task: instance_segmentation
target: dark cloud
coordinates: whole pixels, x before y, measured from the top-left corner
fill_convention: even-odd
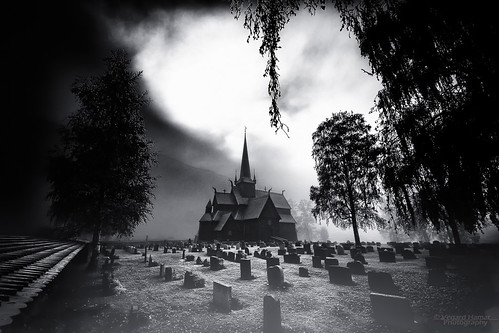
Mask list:
[[[44,201],[47,190],[45,166],[47,153],[57,139],[57,128],[75,108],[74,99],[69,90],[72,82],[77,77],[99,72],[102,68],[102,59],[121,45],[113,44],[103,18],[108,17],[127,21],[140,20],[150,15],[156,10],[183,7],[194,8],[220,6],[228,6],[228,1],[116,1],[69,1],[41,2],[27,5],[23,2],[11,2],[3,7],[3,17],[5,37],[3,41],[4,66],[3,80],[7,83],[4,87],[6,106],[1,124],[2,160],[2,173],[0,219],[3,233],[29,233],[39,227],[48,225],[46,214],[48,204]],[[166,121],[157,117],[153,109],[147,109],[146,122],[150,135],[160,149],[162,156],[172,156],[170,161],[178,161],[180,167],[189,155],[214,156],[223,164],[224,153],[210,146],[210,140],[197,139]],[[177,180],[191,179],[194,169],[178,167],[174,171]],[[169,178],[161,177],[165,182]]]

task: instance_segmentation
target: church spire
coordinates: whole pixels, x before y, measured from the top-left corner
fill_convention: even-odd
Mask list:
[[[236,182],[236,186],[242,196],[246,198],[251,198],[255,197],[255,187],[256,179],[252,179],[251,174],[248,153],[246,135],[246,127],[245,129],[244,142],[241,166],[239,178]]]
[[[246,178],[251,181],[251,173],[250,169],[248,153],[247,149],[246,132],[246,127],[245,129],[244,142],[242,159],[241,166],[240,175],[240,179]]]

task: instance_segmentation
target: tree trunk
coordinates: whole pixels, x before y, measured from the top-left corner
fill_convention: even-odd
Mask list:
[[[353,196],[353,192],[351,186],[347,185],[348,189],[348,193],[349,199],[350,208],[352,224],[352,228],[353,230],[355,243],[356,247],[360,247],[361,243],[358,228],[356,217],[356,213],[355,204]]]
[[[459,229],[456,221],[452,215],[450,215],[449,218],[449,225],[451,229],[454,241],[454,243],[456,246],[460,246],[461,245],[461,241],[459,231]]]
[[[88,266],[89,269],[93,270],[97,268],[97,266],[98,260],[97,260],[99,253],[99,249],[100,237],[101,229],[100,220],[99,222],[95,224],[93,234],[92,241],[90,245],[92,250],[91,257]]]
[[[356,247],[360,247],[361,245],[360,237],[359,235],[357,223],[355,214],[354,216],[353,214],[352,219],[352,226],[354,234],[354,236]]]

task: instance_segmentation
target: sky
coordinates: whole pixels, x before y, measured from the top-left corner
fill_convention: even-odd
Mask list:
[[[7,103],[12,107],[2,128],[3,155],[7,157],[2,166],[7,177],[2,193],[2,219],[7,222],[7,231],[18,232],[37,226],[48,226],[46,194],[49,187],[45,181],[46,153],[57,140],[56,130],[77,107],[69,88],[77,76],[97,75],[102,68],[102,59],[116,48],[127,48],[135,69],[143,72],[143,84],[152,102],[144,111],[147,131],[159,155],[159,164],[152,172],[158,178],[153,213],[148,223],[137,228],[135,235],[137,239],[146,238],[173,239],[194,237],[206,203],[213,195],[213,188],[229,190],[229,182],[239,170],[245,130],[247,134],[250,164],[256,175],[258,187],[284,193],[287,198],[296,202],[308,198],[310,186],[316,184],[311,137],[317,126],[334,112],[346,110],[365,114],[367,121],[374,126],[375,115],[369,113],[381,84],[362,70],[369,71],[368,61],[360,56],[356,40],[340,29],[341,25],[334,10],[320,11],[313,17],[304,9],[282,31],[281,48],[278,52],[281,89],[280,107],[283,121],[289,128],[289,137],[269,127],[267,79],[263,77],[266,59],[258,53],[259,41],[247,41],[248,33],[243,27],[243,21],[234,19],[227,1],[108,1],[79,1],[42,3],[29,8],[10,8],[8,12],[21,13],[16,23],[8,27],[6,68],[10,83],[7,88]],[[331,240],[345,241],[354,239],[351,230],[344,231],[329,226]],[[383,240],[376,230],[360,236],[367,241]]]

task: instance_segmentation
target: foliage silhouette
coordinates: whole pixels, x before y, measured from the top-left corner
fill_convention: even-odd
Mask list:
[[[352,33],[358,41],[361,54],[369,60],[373,74],[381,81],[383,88],[377,95],[376,108],[380,115],[377,128],[381,145],[386,148],[382,165],[383,183],[388,195],[388,201],[394,204],[399,216],[416,224],[415,211],[419,209],[423,217],[439,229],[442,224],[451,228],[455,243],[460,244],[459,230],[462,225],[468,232],[476,232],[491,222],[499,228],[499,117],[497,101],[498,83],[498,53],[493,41],[498,39],[497,21],[492,7],[470,6],[466,3],[424,1],[360,0],[331,0],[332,4],[340,14],[342,27]],[[272,126],[280,128],[280,111],[278,107],[278,68],[275,53],[279,48],[279,34],[289,20],[303,6],[313,14],[319,8],[326,9],[325,0],[263,0],[256,2],[249,0],[233,0],[231,10],[237,19],[244,13],[245,19],[244,25],[249,31],[249,37],[262,40],[261,54],[269,57],[266,72],[270,77],[269,90],[272,101],[270,109]]]
[[[69,117],[67,125],[60,130],[61,144],[50,156],[48,178],[51,187],[48,196],[51,201],[49,214],[55,223],[71,234],[92,233],[92,266],[97,255],[96,249],[101,235],[130,236],[138,224],[146,221],[151,212],[153,192],[155,180],[150,174],[151,168],[156,162],[156,155],[152,151],[152,142],[147,139],[141,110],[148,102],[145,92],[140,91],[139,84],[141,73],[129,70],[130,62],[125,51],[113,51],[110,57],[104,58],[107,68],[102,75],[76,79],[71,89],[79,104],[79,109]]]
[[[353,229],[355,242],[357,246],[361,245],[358,229],[384,225],[384,220],[379,217],[375,206],[381,197],[378,188],[378,173],[377,160],[380,150],[376,145],[376,136],[370,133],[370,127],[365,121],[363,115],[345,111],[336,113],[319,125],[313,136],[313,147],[312,154],[315,160],[315,168],[317,172],[319,186],[311,186],[310,197],[315,203],[312,213],[316,217],[331,221],[336,225],[344,228],[350,225]]]

